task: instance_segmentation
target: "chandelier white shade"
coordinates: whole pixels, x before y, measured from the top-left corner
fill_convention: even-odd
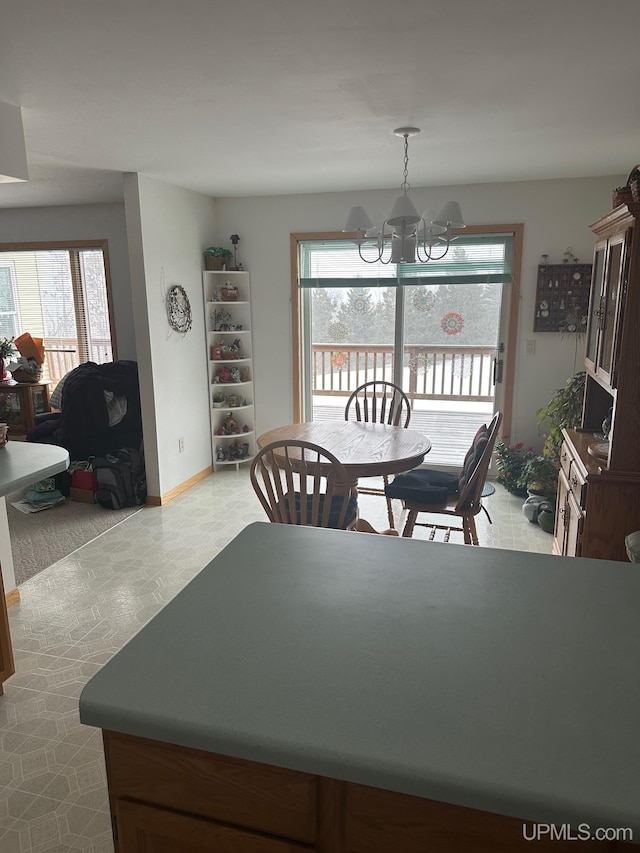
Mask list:
[[[351,207],[343,232],[356,232],[356,242],[361,259],[369,263],[424,263],[444,257],[454,237],[452,230],[466,227],[458,201],[447,201],[439,211],[429,210],[419,214],[408,194],[408,138],[420,132],[419,128],[403,127],[395,130],[394,134],[404,138],[404,179],[401,185],[402,195],[398,196],[389,215],[380,226],[374,225],[363,206]]]
[[[0,183],[5,182],[28,181],[27,161],[21,107],[0,101]]]

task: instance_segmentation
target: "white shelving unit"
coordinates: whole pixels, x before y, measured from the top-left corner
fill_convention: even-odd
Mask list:
[[[207,354],[209,369],[209,400],[211,416],[211,432],[214,468],[225,465],[239,465],[252,459],[256,451],[253,375],[253,359],[251,321],[251,298],[249,273],[243,271],[203,271]],[[235,431],[229,432],[230,418],[235,422]],[[223,398],[220,403],[216,399],[219,394]]]

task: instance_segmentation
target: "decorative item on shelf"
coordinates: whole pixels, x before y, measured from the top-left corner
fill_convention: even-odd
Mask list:
[[[222,345],[212,345],[210,349],[210,356],[212,360],[223,360]]]
[[[217,372],[214,377],[214,382],[218,384],[228,384],[233,382],[230,369],[226,366],[222,366]]]
[[[41,381],[45,356],[43,338],[33,337],[30,333],[26,332],[15,339],[14,345],[20,355],[9,363],[8,368],[14,380],[20,383],[36,383]]]
[[[239,264],[237,258],[237,244],[239,243],[240,239],[238,234],[231,234],[230,240],[233,246],[233,266],[229,269],[236,271],[242,271],[242,264]]]
[[[234,394],[230,394],[227,398],[229,408],[236,408],[240,406],[240,397]]]
[[[608,459],[609,449],[609,442],[596,442],[588,445],[587,450],[589,454],[602,461],[606,461]]]
[[[234,302],[238,300],[239,296],[239,291],[237,286],[232,284],[230,281],[226,281],[225,283],[219,286],[218,295],[219,300],[225,302]]]
[[[570,245],[563,254],[563,263],[579,263],[579,258],[574,255]]]
[[[9,439],[8,430],[9,432],[9,425],[6,423],[0,423],[0,447],[4,447]]]
[[[216,461],[220,462],[221,461],[228,461],[228,453],[226,448],[222,445],[218,445],[216,449]]]
[[[166,296],[166,306],[168,321],[171,328],[176,331],[182,334],[186,334],[192,327],[192,316],[189,298],[185,290],[181,285],[175,284],[168,289]]]
[[[612,423],[613,417],[613,407],[610,407],[607,414],[603,420],[602,425],[602,432],[604,440],[608,441]]]
[[[627,185],[631,191],[632,201],[636,203],[640,202],[640,165],[635,165],[631,171],[627,180]]]
[[[209,271],[221,271],[225,269],[228,262],[232,255],[231,250],[222,247],[212,246],[204,250],[205,269]]]
[[[214,392],[212,400],[212,404],[214,408],[225,408],[229,406],[228,399],[225,395],[220,392]]]
[[[232,435],[240,433],[240,428],[238,425],[231,412],[229,412],[222,422],[221,427],[222,432],[220,433],[223,435]]]
[[[227,384],[245,382],[250,381],[250,372],[249,368],[239,368],[235,366],[231,367],[223,366],[217,372],[214,377],[214,382],[217,384]]]
[[[211,319],[214,331],[230,331],[230,324],[232,316],[229,312],[223,309],[214,309],[211,315]]]
[[[620,205],[640,202],[640,165],[635,165],[628,176],[626,184],[615,188],[612,194],[612,207],[616,207]]]
[[[227,345],[221,342],[221,357],[226,360],[238,359],[243,357],[241,349],[242,349],[242,342],[237,337],[231,345]]]
[[[242,439],[236,439],[228,448],[229,459],[234,461],[248,458],[249,454],[249,443],[241,440]]]
[[[459,204],[453,201],[446,202],[437,214],[433,209],[420,215],[408,195],[410,187],[408,180],[408,139],[421,131],[417,127],[399,127],[392,132],[396,135],[404,138],[404,162],[403,181],[400,187],[402,195],[398,197],[388,218],[379,226],[375,226],[362,206],[351,207],[343,232],[356,232],[356,241],[360,258],[367,263],[397,264],[402,263],[426,263],[432,260],[438,260],[446,255],[454,237],[452,229],[465,227]],[[372,247],[371,257],[366,257],[362,250],[365,243]]]
[[[620,186],[615,188],[612,193],[612,207],[614,208],[619,206],[619,205],[631,203],[633,200],[631,189],[628,185]]]

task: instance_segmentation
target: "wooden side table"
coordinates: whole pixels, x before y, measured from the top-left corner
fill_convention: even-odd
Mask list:
[[[6,422],[9,426],[9,433],[10,437],[27,434],[35,425],[35,414],[50,412],[48,388],[48,383],[26,383],[8,382],[0,384],[0,422]]]

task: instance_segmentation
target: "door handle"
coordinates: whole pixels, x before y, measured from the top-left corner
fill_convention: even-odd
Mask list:
[[[501,359],[494,358],[493,365],[493,384],[495,385],[501,383],[503,378],[503,360]]]

